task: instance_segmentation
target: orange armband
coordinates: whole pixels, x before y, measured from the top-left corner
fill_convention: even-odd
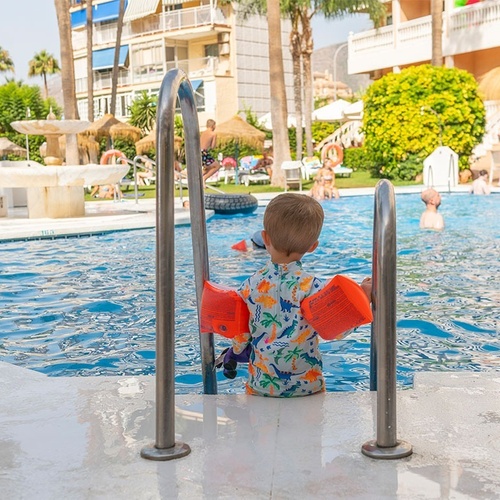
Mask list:
[[[327,283],[323,289],[302,301],[301,306],[301,311],[304,317],[323,339],[332,340],[341,337],[343,333],[358,326],[372,322],[373,317],[369,301],[361,287],[352,279],[342,275],[337,275]]]
[[[205,281],[202,295],[201,308],[201,333],[217,333],[227,338],[231,338],[243,333],[248,332],[249,324],[249,311],[247,305],[235,289]]]

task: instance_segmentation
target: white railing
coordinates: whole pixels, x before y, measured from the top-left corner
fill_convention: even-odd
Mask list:
[[[221,9],[214,9],[209,6],[181,9],[146,17],[129,23],[125,23],[123,28],[122,37],[123,42],[132,37],[147,35],[157,32],[164,32],[189,29],[217,24],[228,24],[227,20]],[[107,44],[116,41],[116,23],[112,23],[104,26],[95,26],[93,32],[93,42],[94,46]],[[85,31],[80,31],[72,33],[73,50],[80,50],[86,48],[86,35]]]
[[[349,40],[349,73],[360,73],[378,69],[422,62],[431,58],[432,36],[432,21],[431,16],[425,16],[420,18],[381,28],[371,30],[351,36]],[[490,0],[460,8],[454,9],[443,14],[443,53],[446,57],[500,46],[498,35],[500,28],[500,0]]]
[[[161,81],[168,70],[175,68],[182,69],[191,79],[217,75],[219,63],[219,58],[209,56],[208,57],[185,60],[173,61],[167,61],[163,67],[163,63],[152,65],[137,66],[127,72],[120,72],[118,80],[118,86],[124,86],[147,82]],[[111,77],[109,72],[105,75],[100,75],[94,72],[94,90],[102,90],[111,88]],[[87,93],[87,77],[76,79],[76,93]]]

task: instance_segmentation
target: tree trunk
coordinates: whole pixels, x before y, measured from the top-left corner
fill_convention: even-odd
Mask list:
[[[120,0],[119,7],[119,14],[117,24],[117,34],[115,48],[112,76],[111,89],[111,94],[110,113],[115,116],[116,110],[116,104],[117,90],[119,70],[119,61],[121,42],[121,38],[123,27],[123,21],[125,9],[125,0]]]
[[[304,106],[305,124],[306,146],[307,156],[313,156],[312,127],[313,95],[312,88],[312,67],[313,39],[310,19],[307,7],[303,7],[301,18],[302,23],[303,47],[302,57],[304,74]]]
[[[94,84],[93,71],[93,60],[92,62],[93,54],[93,11],[92,0],[87,0],[86,9],[86,24],[87,46],[87,83],[88,105],[88,119],[90,122],[94,122],[94,97],[93,88]]]
[[[442,28],[443,20],[443,0],[431,0],[432,35],[432,57],[431,64],[435,66],[443,66],[443,61],[442,38],[443,32]]]
[[[69,0],[54,0],[57,15],[60,43],[61,67],[61,74],[65,119],[79,119],[78,113],[75,86],[75,79],[70,16],[69,9]],[[79,158],[76,134],[71,134],[67,136],[66,145],[66,164],[79,164]]]
[[[302,125],[303,121],[302,102],[302,88],[301,55],[301,34],[299,31],[299,20],[297,16],[294,16],[292,20],[292,29],[290,35],[290,49],[292,57],[293,69],[294,100],[296,124],[296,160],[302,160],[303,142],[303,129]]]
[[[270,91],[271,97],[271,116],[273,131],[273,151],[274,161],[273,166],[272,185],[278,187],[284,187],[284,177],[281,167],[282,162],[290,159],[290,151],[287,126],[287,106],[286,91],[284,77],[283,54],[282,50],[281,33],[280,4],[279,0],[267,0],[268,26],[269,56]]]

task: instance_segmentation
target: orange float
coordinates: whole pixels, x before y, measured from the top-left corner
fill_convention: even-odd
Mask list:
[[[321,153],[321,160],[324,161],[327,157],[333,161],[334,167],[342,163],[344,154],[343,152],[343,148],[339,145],[335,143],[329,143],[322,148]],[[333,151],[336,151],[334,156]]]
[[[106,165],[108,164],[108,160],[112,158],[122,158],[126,160],[126,158],[125,154],[118,150],[114,149],[111,149],[103,153],[100,160],[100,164],[102,165]]]

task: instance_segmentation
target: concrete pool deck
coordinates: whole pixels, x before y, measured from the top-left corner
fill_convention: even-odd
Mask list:
[[[414,389],[398,391],[398,438],[413,444],[414,455],[400,460],[376,461],[360,453],[361,444],[376,437],[376,394],[367,392],[329,393],[291,400],[250,397],[242,394],[210,396],[192,394],[176,396],[176,438],[189,445],[192,451],[187,457],[167,462],[151,462],[140,457],[140,450],[155,440],[155,377],[52,377],[0,362],[0,498],[17,499],[165,499],[175,498],[191,500],[200,498],[303,499],[341,498],[360,499],[407,499],[424,498],[483,499],[500,498],[500,372],[472,373],[416,373]],[[0,236],[10,231],[5,240],[24,239],[42,230],[55,232],[42,237],[70,234],[91,234],[105,230],[121,230],[155,226],[154,200],[139,200],[140,211],[132,210],[136,203],[91,202],[86,204],[87,217],[75,219],[27,219],[20,210],[14,217],[0,218]],[[341,191],[342,196],[374,193],[372,189]],[[396,192],[421,192],[422,186],[409,189],[396,188]],[[260,203],[265,204],[273,195],[258,195]]]
[[[155,437],[154,377],[123,377],[53,378],[5,363],[0,363],[1,400],[0,405],[0,491],[5,499],[166,499],[174,498],[190,500],[203,498],[300,499],[346,498],[353,499],[485,499],[500,498],[500,373],[416,373],[414,389],[398,391],[398,438],[413,444],[413,455],[397,460],[374,460],[363,455],[360,450],[363,443],[375,437],[376,394],[368,392],[331,393],[293,399],[272,399],[241,395],[176,395],[175,438],[191,446],[191,453],[183,458],[165,462],[148,461],[140,457],[141,448],[153,444]]]

